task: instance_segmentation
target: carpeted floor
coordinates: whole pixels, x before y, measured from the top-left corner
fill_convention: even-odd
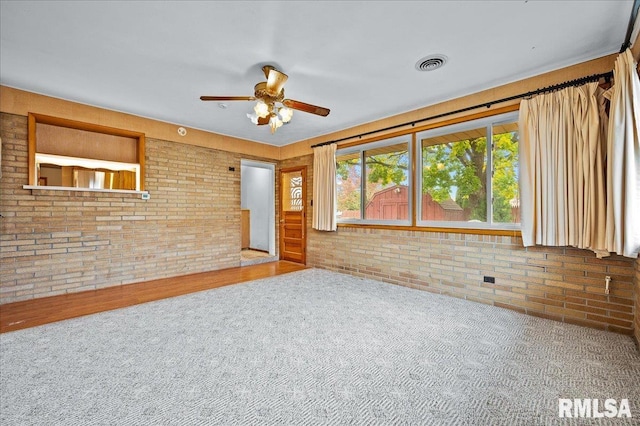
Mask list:
[[[640,354],[629,337],[531,317],[498,308],[322,270],[307,270],[0,335],[0,425],[191,425],[278,424],[303,425],[345,424],[408,425],[489,425],[640,424]],[[558,418],[558,398],[628,398],[633,418],[567,421]]]

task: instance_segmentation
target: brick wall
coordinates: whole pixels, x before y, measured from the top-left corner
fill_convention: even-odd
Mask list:
[[[524,249],[520,238],[494,236],[353,228],[340,228],[336,234],[311,232],[309,236],[309,265],[360,276],[367,276],[393,283],[511,309],[524,313],[565,322],[630,334],[633,326],[633,289],[634,275],[633,260],[615,256],[606,260],[598,260],[588,251],[565,248],[534,248]],[[611,294],[604,295],[604,275],[612,276]],[[483,276],[495,276],[495,284],[483,283]]]
[[[151,139],[146,140],[146,188],[151,196],[151,200],[142,200],[139,195],[127,194],[21,189],[27,182],[27,117],[2,113],[0,117],[0,136],[2,140],[2,175],[0,182],[1,237],[0,246],[1,266],[0,303],[199,272],[240,266],[240,155],[216,150]],[[235,173],[228,170],[229,166],[235,166]]]
[[[539,247],[524,249],[520,238],[498,236],[342,227],[335,234],[311,230],[311,208],[309,199],[307,258],[307,265],[374,279],[497,306],[540,317],[628,334],[633,333],[634,311],[634,296],[637,300],[640,290],[634,291],[634,280],[637,281],[639,262],[618,256],[598,260],[591,251],[568,248]],[[307,192],[311,199],[312,189],[313,156],[308,156],[287,160],[286,166],[307,165],[309,171]],[[612,276],[611,293],[604,295],[605,275]],[[495,276],[495,284],[483,283],[484,276]],[[640,321],[636,310],[636,322]]]
[[[236,266],[240,263],[240,155],[226,152],[151,139],[147,139],[146,184],[152,198],[146,202],[135,195],[64,191],[22,190],[27,178],[26,117],[1,114],[0,135],[2,139],[2,177],[0,181],[1,228],[0,303]],[[640,315],[633,305],[640,306],[640,262],[616,256],[601,261],[588,251],[565,248],[523,248],[519,238],[340,227],[336,234],[311,230],[311,206],[313,175],[313,155],[280,161],[277,169],[307,165],[307,189],[308,265],[376,279],[516,310],[524,313],[628,334],[632,333],[635,312],[635,335],[640,341]],[[613,277],[611,294],[607,297],[603,292],[605,274]],[[482,283],[484,275],[496,277],[496,284]],[[235,172],[228,171],[229,166],[237,167]]]

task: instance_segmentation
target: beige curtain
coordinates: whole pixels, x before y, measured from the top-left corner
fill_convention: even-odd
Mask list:
[[[605,208],[606,195],[604,177],[604,162],[605,142],[602,129],[602,102],[603,92],[595,82],[526,99],[521,102],[519,123],[520,131],[520,174],[522,239],[525,246],[541,245],[552,246],[571,246],[590,249],[603,255],[606,249]]]
[[[614,83],[611,89],[608,134],[607,157],[607,187],[608,191],[607,208],[607,230],[606,235],[608,251],[636,259],[640,250],[640,138],[638,134],[640,130],[640,82],[636,70],[636,65],[631,53],[628,49],[617,58],[614,68]]]
[[[317,230],[324,231],[334,231],[337,229],[335,212],[336,202],[336,162],[335,155],[337,144],[330,144],[314,148],[313,179],[313,216],[312,227]]]

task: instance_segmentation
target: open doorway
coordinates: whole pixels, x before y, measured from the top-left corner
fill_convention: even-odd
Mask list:
[[[275,164],[243,159],[241,163],[241,201],[242,221],[241,266],[277,261],[278,257],[276,251],[275,204]]]

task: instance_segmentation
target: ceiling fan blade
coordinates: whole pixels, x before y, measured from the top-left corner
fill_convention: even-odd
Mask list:
[[[267,76],[266,91],[271,95],[275,97],[281,92],[288,77],[287,75],[281,72],[270,66],[264,66],[263,70]]]
[[[294,100],[288,99],[284,99],[282,102],[284,105],[295,110],[298,110],[316,115],[325,116],[329,115],[330,111],[328,108],[326,108],[309,104]]]
[[[269,124],[270,120],[270,116],[265,116],[267,117],[258,117],[258,121],[257,125],[264,125]]]
[[[250,101],[255,100],[255,98],[251,96],[202,96],[199,98],[203,101]]]

